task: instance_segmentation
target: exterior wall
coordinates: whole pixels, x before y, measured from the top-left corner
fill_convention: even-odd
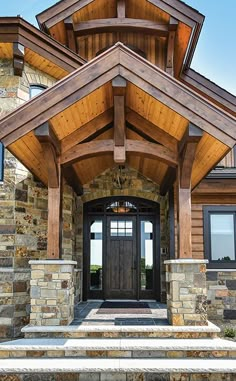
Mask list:
[[[21,335],[21,328],[29,322],[30,304],[29,290],[30,286],[30,273],[29,260],[46,259],[47,241],[47,190],[41,183],[34,179],[30,172],[6,149],[4,168],[4,182],[0,184],[0,340],[6,340],[6,338],[13,338]],[[39,84],[49,87],[56,83],[55,79],[26,64],[22,78],[13,75],[12,60],[0,60],[0,118],[29,99],[29,84]],[[74,195],[70,187],[64,185],[63,210],[62,258],[71,259],[75,249],[75,238],[73,216],[76,204]]]
[[[169,242],[168,223],[166,220],[168,213],[168,199],[160,196],[159,191],[159,186],[154,183],[149,179],[145,178],[136,171],[132,169],[127,168],[127,175],[131,183],[122,189],[119,189],[114,186],[113,179],[113,170],[107,170],[88,184],[84,185],[84,195],[78,199],[78,208],[79,224],[77,238],[76,240],[77,244],[76,252],[78,253],[78,257],[74,258],[78,263],[81,270],[83,265],[83,203],[99,198],[115,196],[131,196],[138,197],[154,201],[160,203],[161,236],[161,298],[164,303],[166,299],[166,291],[165,270],[164,261],[169,257]]]

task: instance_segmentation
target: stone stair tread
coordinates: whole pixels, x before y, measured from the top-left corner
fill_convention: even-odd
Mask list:
[[[208,326],[187,326],[155,325],[157,326],[143,325],[129,325],[131,326],[125,325],[124,326],[118,325],[82,325],[60,326],[34,326],[28,325],[21,329],[23,333],[70,333],[85,332],[83,333],[92,332],[131,332],[129,333],[138,332],[151,332],[166,332],[164,333],[173,332],[200,333],[206,332],[209,333],[219,333],[221,329],[214,324],[208,321]]]
[[[6,359],[0,360],[0,374],[15,373],[46,373],[55,372],[59,373],[68,372],[72,373],[99,372],[137,372],[182,373],[236,373],[236,364],[235,360],[223,359],[139,359],[137,362],[137,359],[87,359],[89,358],[77,359],[72,358],[64,359],[53,358],[47,359],[28,358],[26,359]]]
[[[29,351],[38,350],[152,350],[169,351],[188,350],[192,351],[196,350],[207,351],[207,350],[236,351],[236,342],[231,341],[218,338],[212,339],[183,339],[161,338],[163,339],[150,338],[146,339],[142,338],[80,338],[76,339],[58,338],[34,338],[30,339],[20,339],[8,342],[0,343],[0,351],[10,351],[25,350]]]

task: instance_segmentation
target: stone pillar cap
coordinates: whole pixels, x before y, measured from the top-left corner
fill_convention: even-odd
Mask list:
[[[182,258],[184,259],[178,259],[168,260],[164,261],[164,264],[206,264],[210,261],[203,259],[205,260],[201,259],[188,259]]]
[[[30,260],[29,263],[31,265],[77,265],[77,263],[76,261],[68,260]]]

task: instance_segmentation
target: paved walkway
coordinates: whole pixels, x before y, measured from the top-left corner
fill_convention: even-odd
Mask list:
[[[134,326],[148,325],[152,326],[159,325],[169,325],[167,319],[167,314],[166,305],[161,303],[153,302],[147,302],[151,310],[152,314],[108,314],[97,314],[98,310],[103,301],[88,301],[86,302],[82,302],[75,306],[75,318],[71,325],[136,325]]]

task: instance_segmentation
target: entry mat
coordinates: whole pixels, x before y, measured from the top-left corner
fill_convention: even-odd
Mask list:
[[[144,302],[133,302],[125,301],[123,302],[103,302],[97,312],[97,314],[150,314],[152,313],[148,303]]]

